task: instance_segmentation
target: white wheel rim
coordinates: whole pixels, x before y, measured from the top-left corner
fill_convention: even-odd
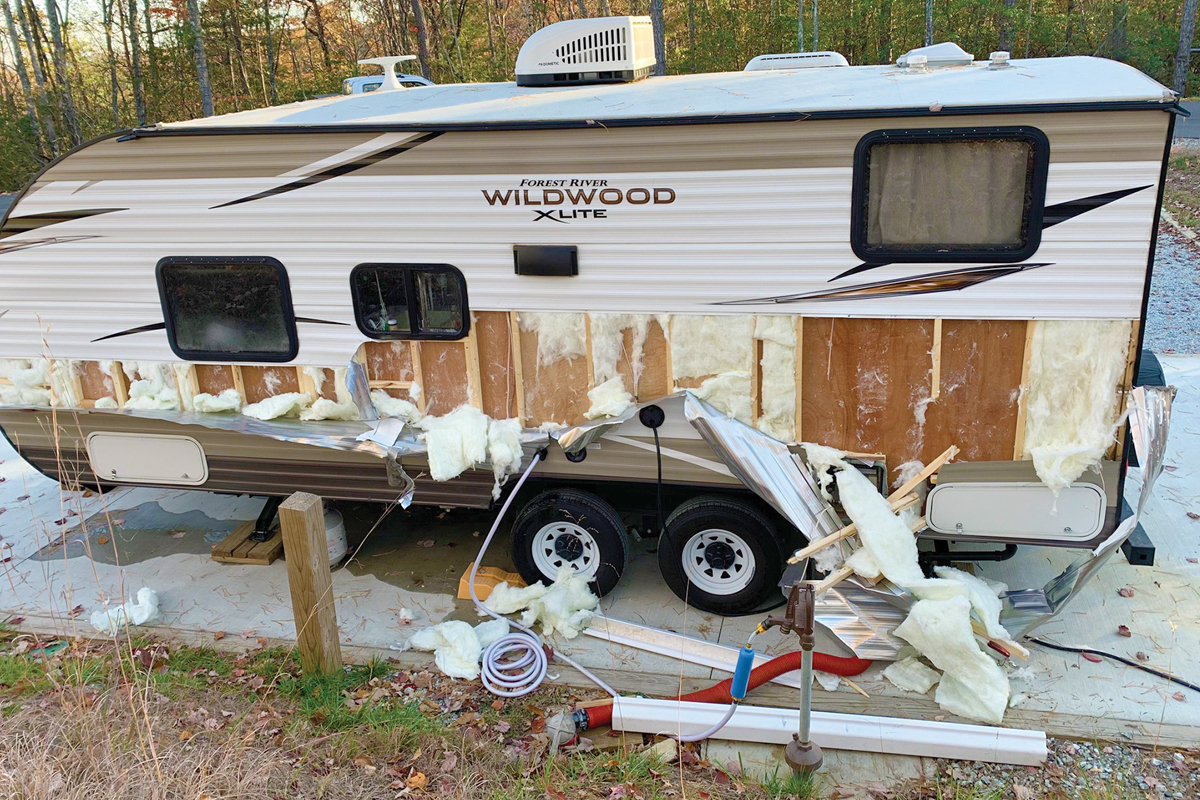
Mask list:
[[[564,521],[546,524],[533,537],[532,553],[534,564],[542,574],[553,580],[562,566],[570,566],[579,574],[588,578],[595,578],[600,564],[600,549],[594,537],[584,528],[572,522]]]
[[[745,539],[738,535],[722,529],[709,529],[700,532],[691,537],[684,547],[681,556],[683,569],[690,583],[696,588],[713,595],[732,595],[744,589],[753,578],[756,562],[752,551]]]

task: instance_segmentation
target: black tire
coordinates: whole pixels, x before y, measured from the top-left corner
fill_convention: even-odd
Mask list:
[[[557,577],[540,568],[537,562],[562,561],[558,555],[548,550],[543,551],[544,558],[538,559],[533,551],[541,530],[557,523],[571,523],[584,529],[590,536],[598,552],[597,570],[590,584],[592,591],[602,597],[615,587],[629,560],[629,543],[625,525],[612,505],[594,494],[572,489],[558,489],[544,492],[534,497],[522,508],[514,523],[511,536],[512,558],[518,572],[529,583],[541,581],[549,585]]]
[[[659,539],[658,554],[660,571],[667,584],[677,596],[698,609],[724,616],[744,615],[757,611],[766,604],[778,604],[778,583],[786,559],[784,544],[772,522],[757,507],[745,502],[718,496],[705,496],[686,501],[671,514]],[[718,537],[714,542],[728,549],[722,554],[736,559],[745,557],[736,541],[741,540],[753,557],[752,573],[744,586],[733,584],[729,593],[720,593],[702,588],[689,579],[682,560],[681,550],[688,547],[693,538],[708,530],[724,531],[734,536],[723,541]],[[732,580],[739,578],[734,569],[723,569],[701,561],[697,558],[696,566],[716,580],[724,576]],[[706,559],[712,545],[704,545]]]

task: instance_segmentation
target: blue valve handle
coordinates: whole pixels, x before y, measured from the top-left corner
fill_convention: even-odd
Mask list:
[[[730,691],[732,697],[735,702],[740,702],[746,696],[750,674],[754,664],[755,652],[748,646],[744,646],[739,653]]]

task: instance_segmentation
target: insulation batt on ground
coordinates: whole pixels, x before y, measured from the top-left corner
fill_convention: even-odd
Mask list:
[[[893,663],[883,670],[883,676],[894,685],[902,690],[925,694],[941,679],[939,673],[927,666],[915,656],[911,656]]]
[[[484,603],[493,613],[505,614],[524,609],[520,622],[526,628],[540,622],[544,635],[549,636],[558,633],[569,640],[577,637],[590,622],[599,603],[599,598],[590,591],[587,578],[579,575],[568,565],[560,569],[551,587],[545,587],[540,582],[527,587],[513,588],[506,582],[498,584]]]
[[[479,677],[479,665],[483,650],[490,644],[508,633],[510,624],[506,621],[493,619],[473,627],[467,622],[455,620],[441,623],[417,631],[406,641],[406,646],[421,651],[434,652],[436,667],[449,677],[472,680]]]
[[[991,583],[976,576],[948,566],[937,566],[934,571],[939,578],[960,583],[966,588],[968,599],[976,615],[983,624],[989,637],[1006,645],[1009,650],[1028,657],[1028,650],[1013,639],[1000,621],[1000,615],[1004,607],[999,595],[1009,587],[1001,583]]]
[[[906,640],[943,672],[935,697],[939,706],[957,715],[1000,725],[1009,701],[1009,682],[1000,666],[977,646],[970,623],[971,606],[967,598],[962,596],[941,600],[920,600],[914,604],[908,616],[895,630],[896,635]]]
[[[563,359],[570,360],[585,354],[587,350],[585,316],[580,313],[556,313],[522,312],[518,315],[521,330],[528,332],[536,332],[538,340],[538,364],[543,367]]]
[[[159,616],[159,598],[155,591],[147,587],[142,587],[134,598],[121,605],[103,608],[90,615],[90,622],[95,630],[110,634],[117,634],[127,625],[141,625],[157,620]]]
[[[1131,328],[1128,321],[1037,321],[1032,342],[1028,388],[1025,398],[1026,406],[1025,454],[1032,458],[1039,479],[1057,493],[1076,480],[1086,469],[1096,467],[1115,437],[1117,420],[1117,392],[1125,371]]]

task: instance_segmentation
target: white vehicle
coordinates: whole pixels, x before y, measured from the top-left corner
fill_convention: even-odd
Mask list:
[[[928,535],[953,540],[1093,546],[1119,521],[1125,445],[1112,437],[1138,364],[1163,177],[1178,98],[1159,83],[1125,64],[1094,57],[976,60],[952,45],[906,54],[903,66],[844,66],[829,54],[737,72],[647,78],[647,18],[610,18],[553,26],[522,48],[515,82],[433,86],[327,98],[130,131],[93,141],[46,167],[4,217],[0,247],[0,426],[27,460],[64,482],[181,486],[278,496],[302,489],[333,499],[393,501],[412,474],[416,503],[487,508],[500,481],[551,432],[618,415],[622,425],[579,453],[553,446],[535,474],[544,493],[530,498],[514,524],[514,560],[529,580],[569,563],[609,590],[626,565],[627,525],[664,532],[658,555],[668,582],[697,607],[745,614],[775,596],[785,556],[804,535],[758,501],[682,417],[681,389],[785,443],[816,442],[859,454],[890,484],[901,467],[958,445],[962,460],[940,472]],[[402,433],[376,424],[379,413],[410,419]],[[663,414],[637,415],[630,407],[654,403]]]

